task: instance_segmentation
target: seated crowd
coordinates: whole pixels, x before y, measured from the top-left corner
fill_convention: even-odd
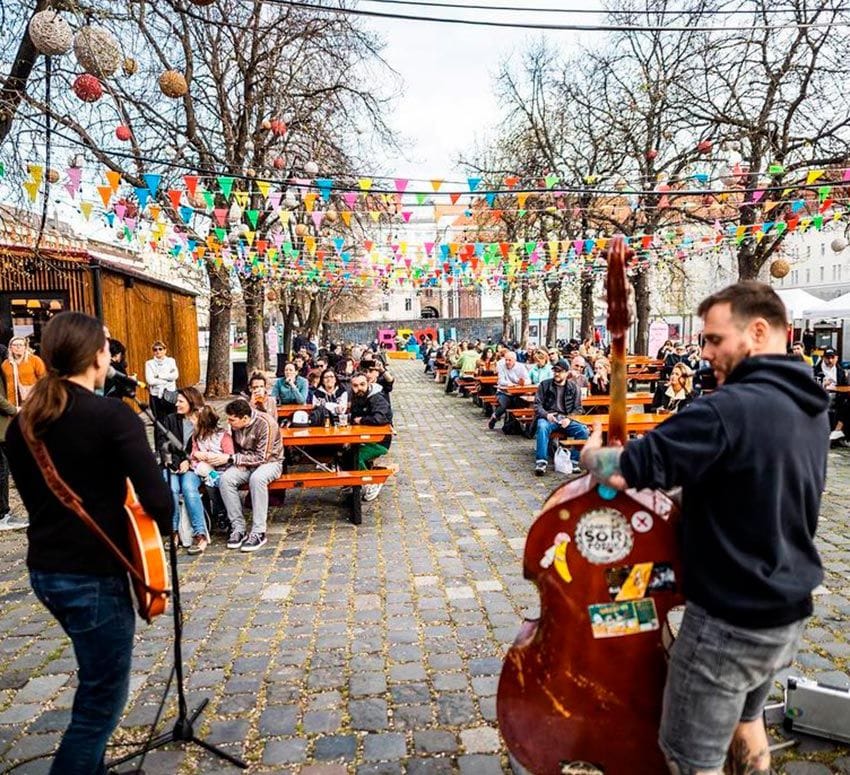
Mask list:
[[[535,438],[535,475],[543,476],[553,456],[555,437],[579,442],[569,447],[573,473],[579,473],[580,443],[589,436],[590,428],[572,418],[585,414],[582,403],[587,397],[610,394],[610,352],[600,342],[571,340],[547,347],[533,347],[523,352],[504,343],[446,340],[441,345],[426,337],[419,348],[426,374],[445,374],[446,394],[465,395],[468,391],[463,380],[484,376],[495,377],[495,404],[487,425],[492,431],[504,417],[503,430],[506,434],[520,430],[519,423],[510,416],[510,410],[527,407],[532,399],[530,391],[511,391],[513,387],[538,385],[533,398],[531,423],[525,435]],[[715,385],[712,367],[702,358],[700,345],[669,340],[658,350],[656,359],[647,366],[657,378],[648,383],[655,388],[646,403],[650,412],[659,414],[680,412],[704,392],[710,392]],[[806,362],[813,370],[813,377],[828,390],[848,385],[848,374],[839,363],[836,350],[825,348],[820,358],[806,353],[802,343],[796,341],[789,350],[790,355]],[[850,423],[850,396],[833,391],[830,415],[832,429],[829,441],[850,446],[844,434]]]
[[[228,534],[227,548],[253,552],[266,544],[270,484],[283,474],[284,452],[279,426],[290,422],[289,418],[278,419],[278,406],[296,405],[307,413],[309,424],[391,425],[392,421],[391,395],[395,378],[387,368],[387,354],[376,345],[336,345],[320,350],[304,346],[298,348],[278,379],[270,380],[261,371],[250,375],[247,395],[228,402],[222,418],[194,386],[178,388],[179,374],[175,359],[167,355],[165,343],[158,341],[153,344],[153,357],[144,365],[152,410],[179,449],[171,450],[162,431],[155,429],[154,444],[168,470],[174,505],[172,521],[175,543],[179,538],[182,499],[193,535],[187,553],[202,554],[211,541],[206,516],[210,513],[212,530]],[[44,371],[38,356],[30,351],[24,338],[14,338],[8,351],[2,347],[3,363],[0,372],[0,432],[16,412]],[[388,453],[392,438],[389,434],[378,443],[358,445],[357,470],[371,469],[374,460]],[[8,472],[0,465],[0,527],[25,528],[28,522],[8,513]],[[126,349],[116,340],[111,341],[112,365],[126,375]],[[365,484],[360,495],[366,502],[376,499],[383,484]],[[249,530],[243,509],[242,489],[250,491],[251,523]],[[103,395],[120,398],[122,393],[107,382]]]

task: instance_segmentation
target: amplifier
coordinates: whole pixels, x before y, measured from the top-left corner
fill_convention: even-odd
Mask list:
[[[800,677],[788,676],[785,694],[785,712],[783,724],[786,731],[806,733],[835,741],[850,743],[850,689],[832,686]]]

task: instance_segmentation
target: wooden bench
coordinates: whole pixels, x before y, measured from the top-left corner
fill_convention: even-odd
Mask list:
[[[448,371],[448,367],[435,367],[434,373],[435,375],[435,382],[441,383],[445,381],[447,377]]]
[[[350,520],[355,526],[362,523],[361,486],[375,484],[384,484],[390,476],[394,474],[396,469],[391,467],[375,467],[371,469],[352,471],[327,470],[288,471],[270,483],[268,487],[269,492],[283,493],[291,489],[334,488],[353,487],[349,505],[351,509]]]

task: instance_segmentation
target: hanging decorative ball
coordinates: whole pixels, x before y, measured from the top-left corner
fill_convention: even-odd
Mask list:
[[[131,138],[131,132],[129,128],[125,125],[120,125],[115,129],[115,134],[118,140],[128,142]]]
[[[72,84],[72,88],[76,96],[81,100],[85,102],[94,102],[101,98],[103,94],[103,87],[99,80],[93,75],[86,73],[78,76]]]
[[[272,127],[272,121],[268,119],[264,119],[261,125],[263,130],[269,131]]]
[[[188,85],[183,74],[175,70],[167,70],[159,77],[159,85],[160,89],[165,96],[173,98],[179,98],[185,95],[188,91]]]
[[[777,279],[780,279],[786,276],[791,270],[790,264],[786,259],[780,258],[773,261],[770,265],[770,272],[771,276]]]
[[[268,301],[273,302],[277,300],[277,292],[273,289],[269,289],[266,294],[266,298]]]
[[[338,219],[338,215],[337,211],[333,208],[329,208],[325,214],[325,220],[329,223],[335,223]]]
[[[306,224],[299,223],[295,227],[295,232],[297,236],[302,237],[306,236],[308,232],[308,228]]]
[[[658,155],[658,151],[653,149],[652,150],[648,150],[645,154],[645,158],[650,161],[655,159]]]
[[[67,22],[55,10],[43,10],[33,15],[28,28],[30,38],[38,52],[46,56],[53,56],[62,55],[70,51],[73,43],[73,31]]]
[[[287,128],[286,123],[280,120],[272,120],[271,123],[271,129],[272,133],[276,136],[282,136],[286,134]]]
[[[836,253],[839,253],[846,249],[850,244],[847,238],[843,237],[835,237],[830,244],[832,251]]]
[[[304,170],[307,175],[313,176],[317,175],[319,171],[319,167],[316,162],[311,160],[305,163]]]
[[[246,176],[252,178],[256,176],[256,170],[253,168],[247,168],[246,171]]]
[[[702,154],[709,153],[712,149],[713,145],[710,140],[701,140],[697,145],[697,151]]]
[[[284,199],[285,206],[289,209],[294,209],[298,204],[298,200],[294,193],[290,192],[286,192]]]
[[[122,67],[123,71],[126,76],[130,76],[135,74],[138,69],[138,63],[134,58],[128,57],[123,60]]]
[[[58,171],[54,168],[50,168],[47,173],[47,178],[49,183],[53,184],[57,183],[60,179],[60,175]]]
[[[101,27],[90,25],[80,29],[74,37],[74,53],[81,67],[87,72],[102,78],[112,76],[122,64],[123,60],[118,42],[109,31]]]
[[[276,157],[273,161],[273,166],[275,170],[281,170],[285,169],[286,165],[286,161],[284,157]]]

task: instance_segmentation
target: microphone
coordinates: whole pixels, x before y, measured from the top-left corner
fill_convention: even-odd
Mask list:
[[[147,388],[147,384],[121,372],[110,365],[108,368],[106,375],[107,379],[111,379],[126,389],[129,389],[134,391],[139,388]]]

